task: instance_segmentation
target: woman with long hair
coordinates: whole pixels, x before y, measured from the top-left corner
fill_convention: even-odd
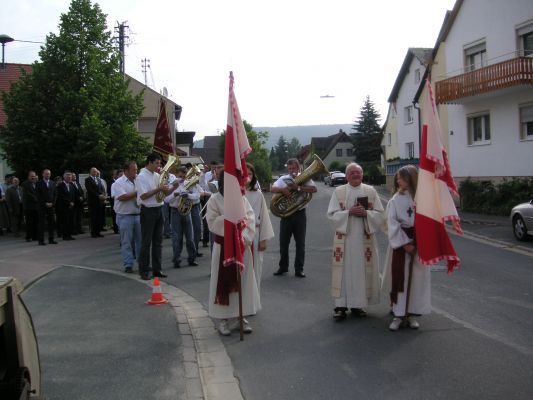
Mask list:
[[[238,328],[239,306],[238,287],[236,277],[241,272],[241,283],[243,316],[255,315],[261,308],[260,298],[253,270],[251,246],[255,235],[255,220],[253,211],[247,199],[242,197],[246,211],[245,226],[243,233],[243,238],[245,243],[244,270],[240,272],[236,263],[226,266],[222,265],[224,257],[224,174],[223,170],[219,172],[218,192],[212,195],[207,204],[206,217],[210,232],[214,235],[214,242],[211,261],[211,270],[208,313],[210,317],[221,320],[218,326],[219,334],[226,336],[231,334],[231,330]],[[252,329],[246,319],[244,319],[244,333],[251,333]]]
[[[389,242],[389,249],[387,254],[384,286],[389,293],[392,310],[394,317],[388,328],[392,331],[396,331],[402,326],[406,325],[413,329],[419,329],[418,316],[431,313],[430,268],[421,264],[416,257],[415,224],[415,197],[417,186],[418,172],[415,166],[408,165],[399,169],[395,175],[394,180],[395,193],[389,202],[387,208],[387,226]]]

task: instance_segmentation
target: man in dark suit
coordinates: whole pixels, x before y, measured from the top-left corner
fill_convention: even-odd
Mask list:
[[[37,196],[39,201],[39,221],[38,225],[39,237],[39,244],[44,243],[45,224],[48,230],[48,240],[49,244],[58,244],[54,239],[54,232],[56,224],[54,207],[56,202],[57,193],[56,192],[56,185],[54,181],[50,179],[51,177],[51,171],[48,169],[44,169],[42,173],[42,179],[36,185]]]
[[[85,179],[85,186],[87,193],[87,201],[90,215],[91,235],[92,238],[103,237],[100,232],[102,231],[103,227],[102,222],[105,211],[105,204],[106,194],[104,186],[101,179],[97,176],[99,171],[94,167],[90,169],[90,176]]]
[[[37,179],[37,174],[33,171],[28,172],[28,179],[22,183],[23,195],[23,206],[26,222],[26,241],[29,242],[33,240],[38,240],[39,203],[36,187]],[[45,241],[39,241],[39,245],[46,245]]]
[[[22,189],[19,184],[19,180],[17,177],[13,177],[11,186],[6,190],[6,196],[5,196],[8,209],[10,214],[11,220],[11,228],[13,233],[15,237],[19,237],[19,232],[21,227],[23,218]]]
[[[77,177],[75,173],[72,173],[72,185],[74,189],[75,196],[74,217],[74,221],[73,234],[80,234],[84,233],[82,226],[83,208],[84,210],[85,196],[84,191],[81,185],[77,180]]]
[[[61,216],[60,221],[63,240],[75,240],[72,236],[72,232],[74,224],[74,215],[75,197],[76,195],[75,190],[71,182],[72,178],[72,172],[66,171],[63,175],[63,182],[58,185],[57,190],[57,209]]]

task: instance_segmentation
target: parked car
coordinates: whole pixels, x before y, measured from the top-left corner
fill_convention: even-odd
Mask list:
[[[525,241],[529,239],[531,234],[533,236],[533,199],[528,202],[520,204],[516,206],[512,209],[510,217],[512,224],[513,232],[516,238],[521,241]]]
[[[324,177],[324,184],[327,185],[331,185],[331,178],[332,174],[336,173],[340,173],[340,171],[330,171],[328,175]]]
[[[345,174],[341,172],[336,172],[331,174],[330,182],[330,186],[334,186],[347,183],[347,180]]]

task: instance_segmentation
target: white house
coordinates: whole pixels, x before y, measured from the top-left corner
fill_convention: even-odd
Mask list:
[[[419,123],[418,112],[413,105],[413,99],[424,75],[433,50],[429,48],[409,48],[403,62],[388,100],[389,104],[389,109],[383,131],[382,147],[384,155],[384,165],[387,178],[387,185],[391,184],[395,172],[403,165],[411,163],[418,164],[419,152]]]
[[[435,88],[437,103],[441,105],[447,104],[447,127],[450,161],[453,174],[459,181],[467,177],[496,180],[506,177],[524,177],[533,176],[533,0],[458,0],[455,5],[453,18],[443,39],[445,69],[439,76],[433,71],[432,78]]]

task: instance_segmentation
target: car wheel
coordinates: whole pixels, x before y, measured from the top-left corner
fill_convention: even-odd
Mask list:
[[[524,221],[520,215],[517,215],[513,217],[513,232],[516,238],[517,239],[521,241],[525,241],[529,238],[528,237],[526,226]]]

